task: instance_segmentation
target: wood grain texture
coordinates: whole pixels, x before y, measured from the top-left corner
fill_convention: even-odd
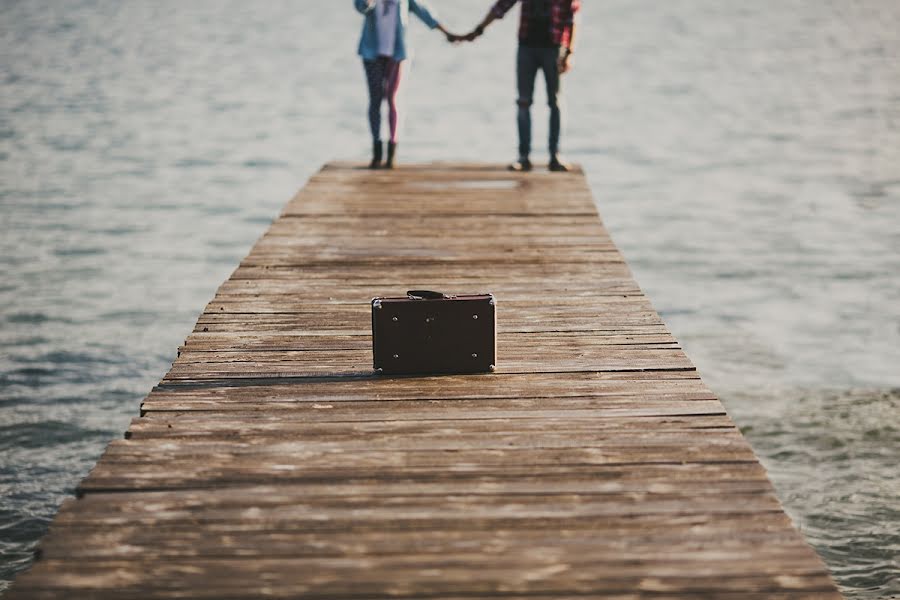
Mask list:
[[[40,560],[14,583],[8,599],[116,598],[519,599],[841,598],[823,565],[788,519],[754,453],[640,289],[599,218],[582,172],[513,174],[494,166],[470,164],[409,165],[394,171],[369,171],[347,163],[328,164],[298,193],[204,309],[170,370],[143,402],[124,439],[111,443],[74,498],[65,501],[39,549]],[[379,377],[371,371],[370,298],[428,288],[457,293],[494,293],[498,303],[498,370],[493,374],[432,377]]]

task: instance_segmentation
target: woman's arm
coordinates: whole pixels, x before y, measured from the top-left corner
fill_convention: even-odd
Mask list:
[[[459,36],[450,32],[439,23],[424,0],[409,0],[409,9],[425,23],[430,29],[437,29],[443,33],[449,42],[457,42],[463,40],[462,36]]]
[[[354,5],[357,11],[363,14],[365,14],[374,9],[375,5],[375,0],[354,0]]]
[[[450,35],[440,24],[434,16],[425,1],[426,0],[409,0],[409,9],[430,28],[433,29],[438,28],[447,35]]]

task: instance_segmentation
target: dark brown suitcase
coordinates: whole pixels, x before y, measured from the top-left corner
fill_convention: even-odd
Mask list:
[[[496,364],[496,314],[494,297],[490,294],[452,296],[430,291],[409,291],[406,297],[376,298],[372,299],[372,326],[374,369],[385,374],[429,374],[493,372]]]

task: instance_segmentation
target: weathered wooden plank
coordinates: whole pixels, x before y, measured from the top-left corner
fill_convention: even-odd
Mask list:
[[[356,378],[330,379],[306,379],[302,381],[255,379],[248,383],[233,382],[229,385],[203,381],[162,383],[152,394],[171,392],[193,392],[232,395],[254,394],[263,399],[269,398],[271,394],[285,394],[297,397],[315,398],[321,394],[334,399],[360,399],[385,400],[425,398],[435,400],[450,398],[554,398],[578,396],[624,396],[647,395],[670,392],[705,392],[708,398],[714,398],[695,371],[648,371],[637,372],[613,372],[524,374],[495,374],[489,377],[481,374],[446,376],[382,377],[372,374]],[[304,384],[299,388],[290,387],[299,383]]]
[[[776,592],[771,590],[761,591],[740,591],[726,592],[715,589],[713,597],[723,600],[826,600],[842,598],[837,592],[830,593],[821,591],[804,591]],[[537,595],[533,593],[523,595],[510,592],[499,595],[495,593],[456,595],[428,595],[429,600],[495,600],[500,597],[509,600],[529,600],[535,598],[552,598],[556,600],[582,600],[586,597],[583,593],[576,596],[554,592],[547,595]],[[98,599],[113,598],[120,600],[129,600],[185,598],[181,591],[154,590],[150,592],[142,588],[138,590],[123,590],[115,594],[109,594],[102,590],[92,590],[89,597]],[[245,589],[220,592],[216,589],[204,596],[196,595],[191,597],[207,597],[228,599],[266,596],[276,598],[282,597],[297,598],[296,594],[285,591],[286,596],[279,596],[272,587],[261,583],[259,589]],[[647,598],[647,592],[622,592],[611,590],[595,591],[588,597],[601,598],[605,600],[642,600]],[[38,600],[50,600],[70,598],[68,589],[53,588],[49,589],[34,590],[28,597]],[[671,600],[685,597],[685,595],[674,592],[663,593],[654,591],[651,596],[656,600]],[[398,597],[396,594],[392,596],[382,596],[382,598]],[[702,597],[707,597],[711,592],[706,592]],[[370,593],[366,598],[375,599]],[[345,594],[342,598],[352,598]]]
[[[517,320],[536,312],[546,312],[553,315],[577,317],[583,314],[641,314],[653,311],[652,305],[644,297],[616,295],[597,298],[559,298],[550,303],[536,299],[515,301],[498,301],[498,306],[504,310],[504,320]],[[304,314],[308,313],[319,314],[337,320],[343,318],[348,314],[369,314],[371,297],[357,297],[355,303],[313,303],[304,301],[300,298],[279,298],[271,300],[256,297],[233,299],[226,301],[214,300],[208,304],[203,316],[214,316],[223,311],[237,312],[240,307],[247,307],[247,312],[253,314]],[[394,292],[394,296],[405,296],[405,292]]]
[[[492,267],[500,261],[513,267],[520,265],[536,265],[547,264],[550,259],[543,252],[525,252],[515,255],[505,252],[482,254],[475,258],[469,256],[444,253],[433,256],[424,256],[398,251],[391,254],[385,253],[378,255],[362,253],[352,258],[351,264],[361,271],[385,269],[395,266],[414,267],[423,270],[437,269],[447,266],[464,265],[469,268]],[[249,258],[241,262],[241,267],[252,268],[264,264],[269,269],[291,269],[313,267],[329,267],[333,265],[347,265],[347,258],[318,255],[311,257],[283,258],[284,257]],[[560,256],[560,260],[573,265],[583,264],[595,268],[607,265],[621,265],[623,261],[618,253],[598,252],[590,254],[568,254]]]
[[[64,528],[53,528],[47,538],[43,559],[65,560],[87,547],[95,560],[128,557],[148,561],[232,555],[248,559],[264,557],[360,557],[410,554],[429,555],[459,554],[481,548],[525,547],[549,553],[562,541],[567,549],[578,552],[595,551],[597,536],[609,540],[600,551],[605,555],[622,556],[629,552],[636,559],[653,552],[676,547],[683,553],[701,550],[711,545],[752,551],[754,546],[772,544],[778,547],[802,551],[803,541],[783,533],[791,525],[782,513],[756,513],[741,530],[741,536],[735,536],[734,517],[728,514],[671,515],[644,515],[626,519],[597,519],[580,523],[576,529],[551,529],[431,530],[363,532],[321,532],[271,528],[239,519],[204,521],[200,527],[184,527],[189,523],[157,523],[153,527],[136,521],[110,526],[112,519],[105,523],[73,523]],[[541,493],[536,485],[532,491]]]
[[[261,334],[290,332],[311,335],[370,335],[371,325],[364,329],[362,324],[364,319],[357,315],[352,322],[323,321],[319,315],[283,315],[273,314],[269,319],[247,313],[237,315],[215,314],[203,316],[204,321],[195,324],[194,333],[221,333],[226,332],[250,334]],[[566,319],[535,318],[529,322],[523,322],[515,324],[498,324],[497,331],[499,336],[519,333],[564,332],[601,333],[615,331],[624,334],[638,334],[662,330],[663,326],[658,317],[650,313],[639,315],[614,318],[609,316],[585,318],[577,321]]]
[[[433,215],[427,212],[405,215],[361,215],[345,214],[295,217],[285,216],[274,221],[259,243],[277,243],[285,241],[284,237],[295,238],[297,243],[303,244],[305,238],[317,239],[382,238],[401,246],[428,243],[421,235],[422,230],[438,233],[451,232],[453,239],[501,240],[521,237],[554,239],[575,237],[590,238],[595,242],[609,242],[607,230],[598,220],[591,218],[574,218],[570,216],[514,216],[490,214],[474,215]],[[447,235],[437,235],[432,238],[436,243],[442,240],[452,244]]]
[[[539,331],[531,335],[518,335],[515,340],[502,336],[497,340],[498,350],[511,362],[533,359],[538,352],[550,366],[570,355],[584,360],[593,357],[598,359],[639,357],[657,360],[665,356],[673,356],[680,360],[679,348],[675,342],[664,343],[616,344],[605,343],[602,337],[597,338],[580,332],[575,335],[542,335]],[[260,348],[245,351],[230,348],[222,349],[182,347],[177,364],[214,362],[289,361],[304,362],[308,360],[319,360],[315,353],[322,352],[330,353],[336,357],[344,357],[349,361],[357,361],[360,354],[371,357],[371,342],[348,347],[343,344],[328,344],[319,348],[316,343],[319,338],[308,336],[301,339],[306,343],[305,347],[272,349]]]
[[[575,435],[605,431],[638,432],[651,430],[667,433],[726,428],[733,429],[734,424],[726,415],[622,417],[601,416],[587,419],[580,415],[548,416],[541,412],[532,416],[516,418],[496,417],[475,419],[461,411],[457,418],[377,421],[342,420],[340,412],[328,411],[335,415],[335,421],[311,422],[300,414],[280,415],[259,414],[233,415],[224,420],[215,416],[183,414],[134,418],[128,431],[128,439],[134,440],[154,437],[208,439],[212,438],[228,440],[240,437],[305,439],[326,436],[330,439],[360,439],[366,436],[384,434],[411,436],[420,435],[492,435],[533,434],[548,430]]]
[[[153,563],[138,571],[128,561],[93,561],[85,564],[72,561],[44,561],[40,573],[25,580],[37,592],[65,589],[86,594],[98,589],[118,591],[110,597],[182,598],[184,589],[192,590],[195,598],[245,598],[260,595],[284,598],[433,598],[456,594],[504,596],[511,593],[555,597],[564,593],[608,595],[640,592],[647,594],[657,591],[695,597],[723,590],[766,597],[773,592],[803,591],[835,594],[829,577],[820,571],[803,567],[803,559],[795,554],[759,563],[743,560],[717,561],[706,558],[695,560],[674,558],[667,561],[623,562],[594,567],[588,555],[568,562],[541,555],[506,561],[506,565],[475,567],[479,552],[472,552],[468,561],[409,556],[368,558],[364,560],[318,559],[200,560]]]
[[[403,419],[415,408],[436,413],[445,410],[486,411],[580,410],[615,411],[619,408],[659,410],[663,402],[672,410],[686,410],[693,406],[706,411],[725,412],[721,405],[693,371],[645,371],[641,372],[610,372],[495,375],[488,377],[473,375],[446,377],[429,377],[385,378],[372,375],[356,378],[316,379],[279,379],[248,378],[244,380],[174,381],[161,384],[145,399],[144,408],[172,409],[177,403],[194,402],[208,403],[222,410],[240,410],[246,405],[269,406],[274,410],[283,402],[297,410],[316,406],[332,408],[338,403],[358,403],[347,409],[368,414],[378,410],[392,410],[395,419]]]
[[[196,332],[263,332],[270,331],[285,332],[309,330],[330,332],[346,335],[363,335],[371,331],[371,318],[369,313],[358,311],[347,311],[337,314],[325,311],[314,313],[272,313],[264,314],[242,313],[204,313],[195,327]],[[518,319],[498,322],[497,329],[498,334],[540,332],[591,332],[600,331],[643,332],[645,327],[658,328],[662,323],[658,315],[651,311],[627,314],[598,314],[586,310],[578,315],[567,315],[544,314],[540,312],[520,313]]]
[[[377,528],[362,520],[351,526],[369,529],[386,528],[399,531],[406,526],[393,520],[413,501],[426,508],[431,497],[460,514],[466,505],[488,499],[479,507],[481,518],[514,522],[524,518],[508,506],[520,500],[547,515],[545,519],[520,531],[554,530],[561,520],[574,519],[563,508],[584,499],[595,504],[585,513],[619,511],[608,498],[629,496],[628,503],[638,507],[644,500],[639,493],[654,495],[660,500],[693,493],[715,503],[715,496],[723,492],[747,495],[767,495],[765,471],[755,462],[740,463],[700,463],[671,466],[665,465],[610,466],[602,470],[578,468],[558,472],[529,473],[526,467],[518,467],[519,475],[505,478],[503,471],[481,477],[458,478],[436,481],[422,477],[423,472],[397,473],[392,479],[379,472],[368,474],[359,468],[351,478],[325,473],[321,478],[302,483],[269,483],[250,486],[232,486],[227,494],[211,494],[205,489],[193,488],[89,494],[79,500],[67,499],[52,529],[61,531],[71,526],[103,528],[118,523],[179,528],[191,520],[225,531],[249,530],[269,521],[311,520],[311,516],[302,510],[284,511],[309,500],[319,510],[327,510],[330,500],[348,510],[372,501],[366,508],[385,516]],[[684,505],[682,516],[672,518],[672,524],[711,520],[727,522],[726,514],[740,514],[748,518],[731,523],[736,531],[756,531],[758,520],[779,514],[786,524],[789,520],[782,511],[753,511],[752,507],[719,502],[723,513],[717,516]],[[639,527],[642,522],[664,523],[663,515],[646,510],[621,520],[580,518],[594,529],[622,529],[652,539],[655,530]],[[468,530],[491,531],[468,518],[457,519],[447,512],[418,512],[408,517],[437,531]],[[249,506],[256,507],[241,519],[233,519],[233,515]],[[339,529],[342,525],[321,521],[320,528]],[[398,498],[398,504],[375,502],[379,498]]]
[[[371,352],[347,350],[331,352],[307,351],[277,361],[266,355],[258,356],[256,360],[240,362],[219,361],[175,363],[163,381],[235,378],[280,377],[351,377],[371,375]],[[692,370],[694,366],[681,350],[653,350],[653,356],[642,352],[628,353],[624,351],[589,357],[580,356],[569,360],[560,360],[566,351],[553,352],[547,348],[541,356],[533,355],[507,358],[496,366],[496,372],[501,374],[558,372],[582,372],[664,370]]]
[[[248,256],[318,255],[323,253],[329,256],[353,256],[366,252],[370,254],[375,250],[405,251],[412,253],[430,253],[439,255],[445,252],[459,253],[466,251],[480,256],[483,252],[521,253],[521,244],[527,244],[527,250],[558,251],[575,254],[603,252],[620,253],[611,240],[598,239],[596,231],[587,234],[555,235],[526,234],[510,235],[490,235],[489,230],[479,234],[471,230],[445,239],[435,235],[406,240],[397,238],[397,231],[390,231],[391,235],[377,234],[348,233],[332,232],[323,236],[320,227],[318,233],[306,233],[311,227],[296,227],[277,235],[268,236],[258,241]],[[415,235],[414,230],[432,226],[417,220],[410,223],[410,234]],[[442,221],[433,221],[434,225]]]
[[[708,506],[717,506],[717,512],[744,515],[733,523],[734,531],[743,530],[756,516],[772,512],[771,487],[758,463],[728,462],[613,464],[601,466],[582,465],[536,466],[515,465],[496,470],[456,469],[439,474],[425,468],[370,468],[352,465],[338,470],[302,470],[280,479],[239,480],[191,481],[174,473],[87,480],[81,490],[89,493],[69,511],[61,511],[57,522],[66,527],[79,524],[99,527],[136,520],[145,525],[179,527],[188,523],[227,523],[221,527],[252,528],[276,519],[282,524],[276,530],[300,530],[294,520],[317,520],[305,511],[284,512],[283,508],[314,502],[322,510],[341,505],[335,497],[377,507],[384,508],[377,524],[369,518],[354,520],[349,512],[341,520],[326,519],[315,525],[336,530],[411,527],[407,498],[437,497],[435,502],[459,507],[456,512],[419,513],[414,517],[422,528],[449,530],[492,530],[484,523],[499,520],[528,529],[561,527],[560,520],[594,523],[589,515],[568,514],[563,508],[538,520],[509,510],[509,502],[521,507],[543,501],[557,507],[574,503],[594,502],[592,509],[625,513],[629,520],[662,512],[709,516]],[[481,504],[460,519],[455,518],[467,503]],[[705,504],[694,504],[693,499],[708,496]],[[761,498],[758,502],[745,502],[750,495]],[[227,495],[209,492],[229,488]],[[642,532],[652,538],[654,530]]]
[[[596,263],[578,262],[534,262],[517,264],[515,270],[503,268],[502,264],[481,264],[474,266],[462,263],[458,264],[434,265],[426,269],[418,266],[409,266],[400,261],[390,266],[388,273],[364,264],[348,259],[343,265],[311,264],[302,266],[241,266],[231,275],[234,280],[254,279],[324,281],[334,286],[336,291],[341,288],[341,284],[354,279],[370,282],[378,287],[398,290],[408,286],[412,289],[417,289],[421,283],[435,283],[444,288],[449,282],[457,282],[466,289],[453,289],[454,294],[490,286],[503,285],[525,280],[550,280],[561,284],[557,289],[563,290],[565,282],[574,279],[600,279],[620,280],[631,276],[626,263],[605,261]]]
[[[369,311],[371,298],[359,295],[354,302],[311,302],[306,299],[293,298],[280,295],[266,297],[255,295],[251,297],[234,297],[216,298],[207,305],[204,312],[214,314],[222,311],[260,313],[292,313],[296,312]],[[510,310],[508,315],[504,313],[504,318],[515,318],[518,314],[536,311],[552,311],[559,314],[586,312],[644,312],[654,309],[645,296],[618,294],[603,297],[573,298],[566,297],[555,299],[550,307],[545,300],[538,300],[533,297],[519,300],[504,299],[502,308]],[[406,291],[394,291],[394,295],[404,296]]]
[[[380,282],[330,279],[322,277],[315,280],[303,279],[268,279],[264,278],[244,279],[229,279],[220,286],[216,295],[217,299],[223,301],[229,296],[264,295],[301,295],[309,303],[356,304],[368,295],[383,296],[402,295],[407,289],[438,288],[438,283],[446,289],[459,293],[473,289],[472,279],[455,279],[444,277],[439,281],[429,280],[421,273],[403,282],[385,272]],[[486,280],[480,285],[487,287],[505,302],[530,300],[551,295],[569,298],[585,297],[592,298],[613,295],[631,295],[640,294],[640,289],[631,278],[597,277],[584,281],[558,277],[546,277],[538,281]]]
[[[335,440],[308,437],[300,440],[259,436],[254,438],[222,441],[199,438],[188,440],[181,439],[117,440],[110,443],[103,456],[104,463],[121,462],[148,463],[153,468],[163,461],[171,462],[205,456],[224,461],[258,460],[277,464],[275,468],[290,465],[306,468],[370,465],[445,466],[449,468],[470,464],[485,468],[513,464],[592,465],[673,462],[673,452],[679,452],[677,462],[746,461],[754,458],[745,440],[735,431],[717,430],[714,435],[695,432],[688,436],[681,432],[671,433],[605,432],[579,436],[567,431],[546,433],[537,438],[529,433],[465,435],[455,432],[448,434],[433,433],[421,436],[368,434],[364,437]],[[690,445],[684,443],[685,437],[691,437]]]
[[[352,349],[338,349],[243,353],[235,352],[222,353],[186,351],[175,361],[165,380],[240,377],[251,377],[372,375],[371,349]],[[582,338],[572,335],[562,339],[569,343],[551,344],[523,348],[506,344],[502,337],[498,340],[498,351],[503,358],[496,366],[497,373],[583,372],[661,370],[690,370],[695,368],[683,351],[675,347],[664,346],[660,348],[625,346],[594,345],[582,343]]]
[[[720,402],[692,394],[674,395],[656,398],[651,402],[636,402],[632,399],[611,399],[600,407],[591,399],[568,399],[561,405],[555,405],[553,409],[541,408],[547,401],[543,399],[533,400],[517,403],[512,400],[502,400],[503,406],[484,406],[484,401],[459,400],[441,401],[439,406],[434,406],[434,401],[392,401],[388,407],[383,401],[369,402],[339,402],[327,398],[319,402],[305,398],[277,398],[266,400],[249,399],[245,401],[193,395],[159,397],[149,397],[141,406],[144,415],[156,412],[194,412],[249,413],[265,411],[281,414],[285,411],[300,412],[311,421],[380,421],[390,419],[401,421],[456,419],[464,412],[474,419],[505,418],[509,419],[526,418],[540,415],[547,418],[570,416],[586,418],[601,417],[649,417],[691,415],[701,416],[725,414]]]
[[[371,335],[313,335],[308,332],[271,333],[263,335],[245,333],[225,333],[193,332],[185,341],[179,352],[225,352],[326,350],[371,349],[372,344]],[[679,348],[677,340],[669,334],[655,334],[639,333],[630,335],[607,331],[592,332],[590,338],[582,338],[582,343],[617,348],[631,348],[638,347],[652,349]],[[513,347],[518,347],[529,342],[537,342],[552,345],[566,344],[565,339],[560,340],[555,337],[534,335],[526,333],[507,333],[500,337],[502,342]]]

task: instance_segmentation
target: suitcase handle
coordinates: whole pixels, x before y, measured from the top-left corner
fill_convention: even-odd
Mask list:
[[[440,292],[425,290],[411,290],[407,291],[407,295],[410,299],[415,300],[438,299],[446,299],[450,297]]]

